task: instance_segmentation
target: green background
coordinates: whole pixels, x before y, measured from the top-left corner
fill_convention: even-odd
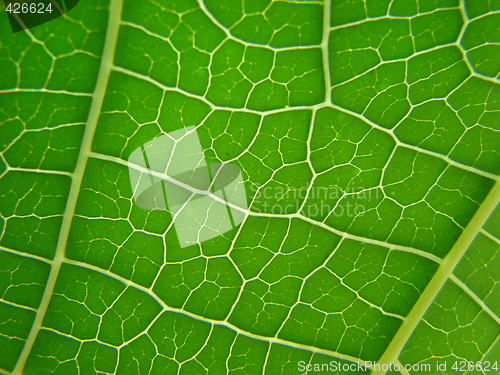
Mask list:
[[[254,1],[232,0],[179,1],[83,0],[65,16],[30,30],[13,35],[3,10],[0,21],[0,372],[20,374],[300,374],[297,362],[314,363],[373,361],[390,357],[404,364],[447,362],[500,360],[500,273],[500,215],[498,185],[500,170],[500,30],[500,2],[491,0],[396,0]],[[228,162],[240,166],[248,195],[249,211],[242,225],[200,245],[180,248],[169,211],[146,211],[135,206],[126,162],[133,150],[160,135],[188,126],[196,126],[208,162]],[[286,191],[285,196],[259,199],[264,189]],[[357,215],[336,214],[352,205],[362,205]],[[400,336],[396,332],[403,324],[413,325],[412,335]],[[325,199],[310,193],[323,189],[339,193]],[[438,285],[433,297],[421,296],[427,285]],[[423,317],[411,315],[413,307],[425,307]],[[323,203],[330,208],[325,212],[314,209]],[[462,233],[473,235],[467,243]]]

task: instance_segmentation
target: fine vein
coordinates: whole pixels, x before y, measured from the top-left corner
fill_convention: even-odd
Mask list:
[[[62,223],[55,254],[51,269],[41,303],[39,307],[29,334],[13,373],[15,375],[21,374],[40,330],[50,302],[60,269],[64,259],[64,254],[72,220],[74,214],[78,196],[87,162],[91,149],[91,145],[101,110],[110,74],[113,64],[113,59],[117,42],[122,8],[122,0],[111,0],[108,20],[107,31],[99,73],[85,130],[80,151],[77,162]]]
[[[482,204],[449,253],[444,259],[433,278],[431,280],[398,331],[379,362],[382,368],[386,365],[395,363],[408,340],[428,309],[436,298],[438,294],[452,274],[453,270],[462,258],[481,228],[490,216],[500,200],[500,182],[498,180]],[[386,371],[376,371],[372,375],[383,375]]]

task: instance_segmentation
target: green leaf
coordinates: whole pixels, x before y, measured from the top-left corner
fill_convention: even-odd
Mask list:
[[[497,373],[500,350],[500,115],[499,2],[484,0],[326,0],[278,1],[207,0],[173,1],[85,0],[62,17],[32,29],[12,34],[5,11],[0,14],[0,371],[7,374],[298,374],[313,373],[432,374]],[[219,235],[186,247],[179,241],[176,210],[167,207],[167,194],[145,210],[137,203],[129,167],[160,180],[150,192],[156,200],[170,174],[130,163],[130,155],[151,141],[185,128],[201,143],[205,165],[229,163],[236,177],[240,170],[248,205],[235,207],[221,193],[234,180],[209,176],[216,183],[202,191],[187,185],[202,199],[211,197],[244,214],[243,223],[232,221],[232,229],[208,228]],[[482,362],[483,368],[467,368],[466,362]],[[188,160],[197,150],[182,151]]]

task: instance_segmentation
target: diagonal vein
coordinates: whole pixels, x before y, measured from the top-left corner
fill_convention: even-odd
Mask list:
[[[113,64],[113,60],[118,37],[119,28],[122,9],[122,0],[111,0],[109,12],[107,30],[101,63],[99,73],[85,130],[73,178],[57,244],[56,251],[47,283],[40,306],[37,312],[32,326],[20,356],[13,372],[14,375],[21,374],[24,368],[37,336],[42,326],[56,282],[59,271],[64,259],[64,254],[81,184],[86,166],[90,153],[92,140],[94,135]]]
[[[450,252],[444,259],[434,276],[407,317],[378,363],[383,367],[384,364],[395,363],[408,340],[428,309],[439,293],[444,285],[451,276],[454,269],[464,255],[479,231],[490,216],[500,200],[500,182],[498,180],[455,244]],[[386,371],[375,371],[372,375],[383,375]]]
[[[323,64],[325,92],[325,103],[330,104],[331,102],[331,81],[330,74],[329,51],[329,45],[331,9],[331,0],[325,0],[323,10],[323,32],[321,46]]]

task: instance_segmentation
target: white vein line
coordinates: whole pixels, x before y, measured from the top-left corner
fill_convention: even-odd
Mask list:
[[[483,310],[484,311],[500,325],[500,318],[486,305],[484,301],[479,298],[469,287],[454,274],[453,273],[450,275],[450,279],[475,301]]]
[[[330,106],[329,104],[324,102],[309,106],[307,105],[273,109],[260,111],[261,110],[255,110],[243,107],[240,108],[215,105],[203,96],[191,93],[178,87],[170,86],[163,84],[155,79],[120,66],[116,65],[112,68],[115,71],[140,80],[148,82],[164,91],[175,92],[179,93],[187,97],[195,99],[203,102],[206,104],[212,109],[224,110],[236,112],[237,111],[254,114],[261,116],[270,114],[288,112],[296,110],[306,110],[311,111],[315,109],[319,109]]]
[[[389,20],[403,20],[410,21],[415,18],[421,16],[433,14],[441,11],[458,10],[460,7],[440,7],[442,8],[437,8],[431,11],[419,13],[415,15],[403,16],[395,16],[388,13],[384,15],[375,17],[366,17],[358,21],[353,22],[339,25],[332,27],[331,30],[337,30],[347,28],[364,24],[368,22],[380,21]]]
[[[390,135],[395,141],[397,146],[404,147],[411,149],[420,153],[426,154],[440,159],[453,166],[482,176],[496,181],[499,180],[499,176],[493,174],[476,168],[468,165],[462,164],[453,160],[448,156],[413,145],[402,142],[396,137],[392,131],[385,128],[379,125],[368,119],[364,116],[357,113],[334,104],[329,105],[333,108],[357,118],[372,126],[374,128]]]
[[[176,87],[170,87],[165,85],[146,75],[140,74],[125,68],[118,66],[114,66],[113,70],[120,73],[148,82],[156,86],[165,91],[178,92],[188,97],[202,101],[212,109],[218,109],[232,111],[238,111],[260,115],[265,115],[275,113],[289,112],[295,110],[312,110],[324,108],[332,108],[355,117],[370,125],[374,128],[387,134],[395,141],[396,145],[406,147],[421,153],[436,157],[445,161],[452,166],[495,180],[499,179],[499,176],[493,174],[455,161],[448,156],[400,141],[395,135],[392,130],[383,127],[366,118],[366,117],[353,111],[344,108],[336,104],[323,102],[312,106],[297,106],[266,111],[259,111],[246,108],[236,108],[216,106],[204,97],[193,94]]]
[[[414,254],[431,260],[439,264],[442,264],[442,259],[430,253],[417,249],[409,247],[387,243],[382,241],[355,235],[333,228],[322,222],[316,221],[299,213],[287,214],[258,213],[242,208],[224,200],[217,196],[209,192],[196,189],[165,175],[140,166],[135,165],[121,159],[111,156],[91,152],[89,156],[99,159],[123,165],[129,168],[133,168],[139,171],[170,182],[196,194],[206,195],[219,202],[243,213],[246,215],[261,217],[282,218],[297,218],[324,229],[337,235],[350,239],[362,242],[376,245],[382,247]]]
[[[393,363],[399,356],[405,345],[417,326],[422,320],[425,314],[441,290],[444,285],[451,276],[454,269],[464,255],[475,238],[478,232],[491,215],[500,200],[500,182],[498,180],[451,250],[445,258],[433,277],[399,329],[383,355],[379,361],[381,365]],[[386,371],[376,371],[371,375],[384,375]]]
[[[43,88],[38,89],[22,88],[14,88],[8,89],[0,90],[0,94],[5,94],[26,93],[55,94],[62,95],[60,94],[72,96],[89,97],[89,99],[92,95],[91,93],[79,92],[73,92],[65,90],[54,90]]]
[[[19,308],[26,310],[29,310],[35,312],[37,311],[36,308],[16,303],[2,298],[1,300],[0,298],[0,302],[14,307]]]
[[[198,4],[206,17],[225,34],[227,39],[232,40],[243,45],[248,46],[262,48],[266,48],[270,49],[274,51],[283,51],[301,49],[307,49],[317,47],[319,46],[315,44],[309,45],[295,45],[283,47],[273,47],[268,44],[262,44],[250,42],[237,37],[233,35],[230,29],[229,29],[220,22],[205,5],[205,0],[197,0]],[[240,18],[235,25],[239,24],[243,20]]]
[[[242,336],[272,344],[277,344],[302,350],[334,357],[347,361],[357,363],[361,363],[367,366],[368,363],[357,358],[351,356],[336,352],[307,345],[297,343],[274,337],[263,336],[247,332],[228,322],[214,320],[200,316],[178,308],[170,307],[151,290],[145,287],[123,278],[110,272],[88,264],[73,260],[65,259],[65,263],[87,269],[101,274],[119,281],[130,287],[137,289],[154,299],[163,309],[161,313],[166,311],[178,313],[199,321],[214,325],[222,326],[231,330]]]
[[[331,83],[330,73],[329,50],[330,22],[331,14],[331,0],[325,0],[323,10],[323,32],[321,46],[323,65],[325,85],[325,102],[330,104],[331,100],[331,90],[332,92]]]
[[[13,171],[31,173],[43,174],[60,175],[72,177],[73,175],[71,172],[54,170],[37,169],[33,168],[26,168],[12,167],[8,167],[8,172]]]
[[[0,250],[1,251],[2,251],[13,254],[23,257],[37,260],[43,262],[47,264],[51,264],[50,260],[34,254],[28,253],[23,252],[15,249],[7,248],[1,245]]]
[[[85,131],[72,182],[67,203],[66,209],[64,213],[54,259],[42,300],[29,334],[20,356],[14,369],[13,375],[17,375],[21,374],[34,344],[39,331],[42,325],[56,282],[59,271],[63,261],[70,228],[79,192],[97,124],[113,63],[113,59],[118,38],[119,24],[122,11],[122,0],[111,0],[110,4],[107,29],[100,68]]]
[[[410,58],[400,58],[388,60],[384,60],[379,56],[380,61],[375,65],[371,67],[367,70],[361,75],[356,75],[351,78],[347,79],[336,84],[332,86],[332,88],[341,87],[348,83],[352,82],[370,73],[378,71],[376,70],[384,65],[393,64],[399,62],[408,62]],[[442,44],[436,46],[421,50],[416,52],[411,55],[411,59],[421,55],[424,55],[430,52],[442,50],[448,47],[456,47],[460,49],[462,47],[455,42],[448,43]],[[358,49],[352,51],[365,50],[373,50],[377,52],[379,51],[371,46],[366,48]],[[403,81],[396,84],[396,85],[407,82]],[[425,103],[425,101],[418,104],[419,105]],[[433,98],[429,100],[434,100],[437,98]],[[412,106],[415,107],[415,105]]]
[[[272,345],[268,345],[268,347],[266,353],[265,359],[263,363],[262,370],[263,370],[263,374],[268,373],[268,365],[270,354],[272,349]]]
[[[97,338],[88,339],[76,338],[76,336],[64,332],[51,327],[44,327],[40,330],[51,332],[56,334],[67,338],[74,341],[78,341],[80,348],[83,343],[92,342],[93,342],[106,346],[119,349],[119,347],[110,344],[100,340]],[[69,361],[74,360],[79,355],[77,354],[76,353],[75,358],[70,358]]]
[[[498,245],[500,246],[500,239],[497,238],[491,234],[483,228],[481,228],[480,233],[481,233],[494,242]]]
[[[182,89],[175,87],[171,87],[167,86],[152,78],[146,75],[141,74],[120,66],[114,64],[113,69],[115,71],[136,78],[140,80],[148,82],[161,89],[165,91],[171,91],[178,92],[188,97],[202,101],[213,109],[215,106],[207,99],[205,97],[190,93]]]

